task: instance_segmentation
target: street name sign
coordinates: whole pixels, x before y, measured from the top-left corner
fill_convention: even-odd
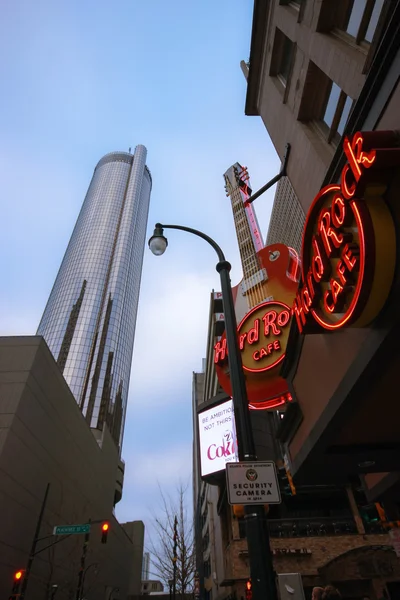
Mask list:
[[[81,524],[79,525],[67,525],[55,526],[53,531],[53,535],[61,535],[82,534],[86,534],[90,532],[91,526],[90,524]]]
[[[228,494],[228,500],[231,505],[238,504],[242,505],[265,504],[281,504],[281,496],[277,476],[275,463],[273,461],[252,463],[248,462],[230,463],[226,463],[226,470]]]

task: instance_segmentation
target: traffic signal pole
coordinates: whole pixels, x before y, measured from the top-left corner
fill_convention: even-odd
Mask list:
[[[174,540],[173,553],[173,600],[176,600],[176,589],[177,567],[177,551],[178,523],[177,516],[175,516],[174,521],[174,535],[173,542]]]
[[[22,582],[20,596],[20,600],[24,600],[30,573],[35,554],[41,526],[46,505],[47,501],[50,485],[48,482],[46,489],[44,497],[42,503],[38,519],[34,536],[29,557],[25,571],[25,575]]]
[[[89,543],[90,535],[90,529],[85,535],[84,541],[82,549],[81,561],[80,570],[78,576],[78,582],[76,592],[76,600],[80,600],[81,599],[83,579],[85,568],[85,564],[87,551]],[[88,524],[91,524],[91,519],[88,519]]]

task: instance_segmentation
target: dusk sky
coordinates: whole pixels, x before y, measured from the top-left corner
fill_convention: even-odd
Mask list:
[[[246,82],[240,68],[240,60],[249,58],[253,3],[246,0],[172,0],[119,0],[118,4],[102,0],[3,0],[0,21],[0,161],[2,229],[0,239],[2,282],[0,293],[0,335],[34,335],[65,251],[96,164],[105,153],[144,144],[148,151],[147,163],[153,179],[148,228],[149,237],[156,221],[197,227],[216,239],[233,265],[232,284],[240,282],[241,270],[229,198],[225,197],[223,173],[236,160],[248,167],[254,191],[279,172],[279,161],[260,118],[244,116]],[[192,372],[201,370],[206,344],[210,291],[219,289],[215,252],[203,241],[179,231],[168,231],[169,249],[163,257],[154,257],[146,246],[123,450],[126,466],[123,498],[116,510],[120,521],[143,519],[148,525],[159,504],[159,485],[168,493],[192,475]],[[254,202],[262,233],[265,238],[275,189]]]

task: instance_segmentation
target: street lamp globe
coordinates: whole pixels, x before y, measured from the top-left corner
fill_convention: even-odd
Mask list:
[[[167,248],[168,244],[167,238],[163,234],[163,229],[160,224],[157,224],[154,230],[153,236],[149,240],[148,244],[150,249],[155,256],[159,256],[163,254]]]

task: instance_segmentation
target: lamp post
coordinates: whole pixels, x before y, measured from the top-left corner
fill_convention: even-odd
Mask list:
[[[91,563],[91,564],[87,566],[83,573],[82,581],[80,590],[81,596],[82,599],[84,596],[84,588],[85,578],[87,573],[90,568],[95,567],[96,570],[99,566],[97,562],[94,563]]]
[[[226,259],[222,250],[214,240],[200,231],[187,227],[176,225],[164,225],[157,222],[153,235],[148,242],[150,250],[157,256],[162,255],[169,244],[164,234],[164,229],[173,229],[185,231],[201,238],[208,242],[217,253],[219,261],[216,265],[216,269],[220,276],[228,354],[228,359],[237,432],[237,439],[239,460],[253,462],[257,460],[249,410],[246,387],[237,335],[237,326],[230,277],[231,265]],[[263,505],[259,506],[245,506],[245,515],[249,558],[254,600],[276,600],[277,596],[272,557],[269,542],[269,534]]]

